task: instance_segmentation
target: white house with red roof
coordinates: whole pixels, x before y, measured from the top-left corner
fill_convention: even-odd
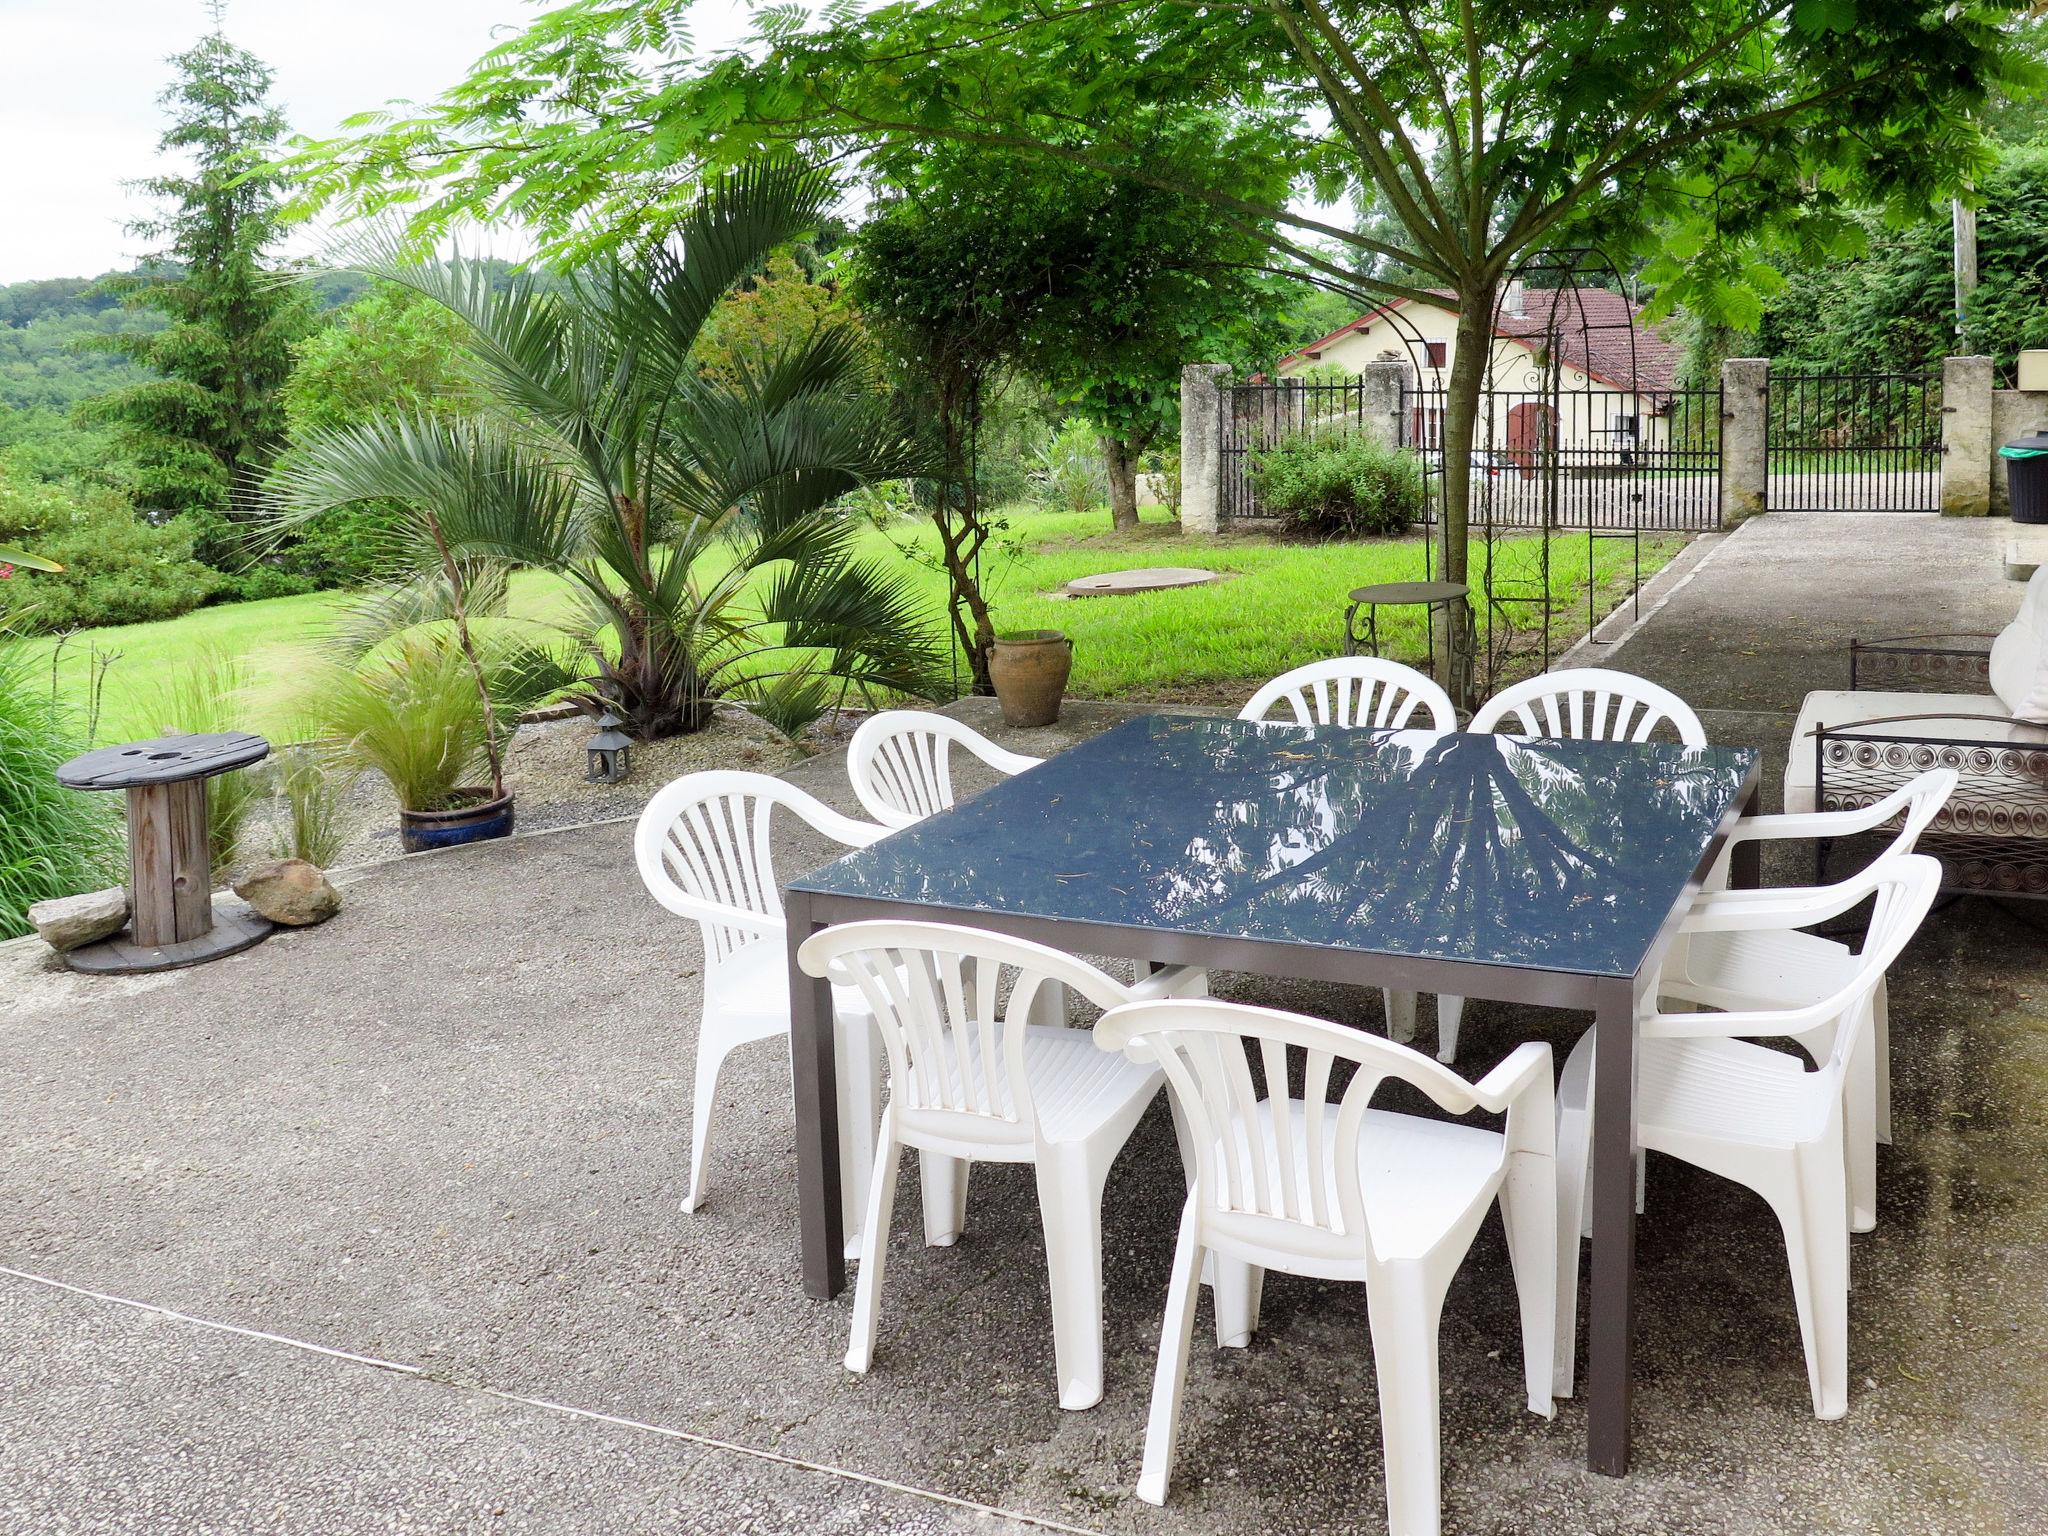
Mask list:
[[[1497,309],[1488,382],[1492,445],[1514,451],[1536,444],[1548,421],[1553,445],[1561,449],[1626,449],[1664,446],[1680,350],[1646,323],[1623,295],[1601,288],[1530,289],[1516,283],[1505,292]],[[1431,398],[1447,379],[1457,344],[1455,296],[1445,292],[1442,304],[1396,298],[1280,359],[1272,373],[1283,380],[1333,370],[1356,375],[1367,363],[1393,361],[1410,365],[1417,393],[1411,407],[1410,442],[1428,448],[1440,440],[1441,406]],[[1553,341],[1558,354],[1554,387],[1545,350]],[[1480,442],[1489,441],[1488,422],[1482,419]]]

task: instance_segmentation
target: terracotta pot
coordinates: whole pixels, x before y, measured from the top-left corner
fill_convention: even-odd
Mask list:
[[[487,788],[456,790],[453,797],[458,802],[450,808],[436,811],[400,811],[401,846],[406,853],[419,852],[509,836],[514,826],[514,808],[511,793],[494,800]]]
[[[1005,723],[1014,726],[1043,726],[1056,722],[1072,665],[1073,642],[1057,630],[1034,630],[997,636],[990,661],[990,674]]]

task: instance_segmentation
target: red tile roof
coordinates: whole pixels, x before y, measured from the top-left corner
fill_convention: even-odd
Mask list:
[[[1505,303],[1497,306],[1496,335],[1533,345],[1540,344],[1550,330],[1554,312],[1558,346],[1563,360],[1610,387],[1645,392],[1673,389],[1681,350],[1648,325],[1636,323],[1639,310],[1622,295],[1603,288],[1579,287],[1564,289],[1522,289],[1520,313],[1510,313]],[[1341,328],[1280,359],[1280,366],[1307,359],[1337,340],[1412,302],[1399,298],[1367,312]],[[1443,309],[1456,313],[1455,296],[1445,290]]]

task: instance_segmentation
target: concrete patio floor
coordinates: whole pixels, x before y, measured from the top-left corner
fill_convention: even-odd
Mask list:
[[[1028,1170],[977,1168],[966,1238],[950,1251],[920,1246],[914,1165],[905,1171],[874,1372],[842,1370],[850,1298],[815,1304],[798,1293],[786,1056],[762,1046],[733,1058],[706,1209],[680,1214],[700,954],[695,936],[648,901],[630,867],[630,826],[611,823],[372,867],[349,877],[340,918],[206,968],[124,983],[69,978],[16,946],[0,960],[0,1531],[954,1532],[1059,1528],[1110,1533],[1383,1530],[1377,1413],[1362,1291],[1274,1276],[1250,1351],[1195,1350],[1173,1503],[1156,1511],[1131,1498],[1181,1178],[1163,1106],[1134,1137],[1107,1195],[1108,1385],[1096,1410],[1064,1415],[1055,1403],[1042,1257]],[[1624,1481],[1586,1472],[1582,1400],[1545,1422],[1524,1411],[1506,1250],[1491,1219],[1449,1298],[1442,1333],[1445,1529],[1457,1532],[2003,1532],[2035,1525],[2048,1484],[2048,943],[2002,906],[1963,901],[1935,915],[1893,979],[1897,1144],[1883,1153],[1880,1229],[1855,1241],[1850,1417],[1828,1425],[1811,1417],[1780,1237],[1759,1200],[1658,1158],[1641,1229],[1636,1471]],[[1771,515],[1706,550],[1650,597],[1650,619],[1611,654],[1701,704],[1717,740],[1781,747],[1800,692],[1838,684],[1847,633],[1996,628],[2019,596],[1998,572],[2002,524]],[[1476,1076],[1525,1037],[1570,1045],[1582,1018],[1473,1003],[1460,1068]],[[1269,978],[1218,976],[1219,992],[1379,1027],[1377,996]],[[1077,705],[1053,732],[998,734],[1042,752],[1118,712]],[[836,754],[792,775],[851,811]],[[795,836],[780,850],[786,875],[827,856]]]

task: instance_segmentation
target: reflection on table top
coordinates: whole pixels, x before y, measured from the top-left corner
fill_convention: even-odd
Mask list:
[[[1633,976],[1722,822],[1753,780],[1755,750],[1394,732],[1158,715],[1128,721],[954,808],[790,883],[795,890],[976,911],[1614,976]]]

